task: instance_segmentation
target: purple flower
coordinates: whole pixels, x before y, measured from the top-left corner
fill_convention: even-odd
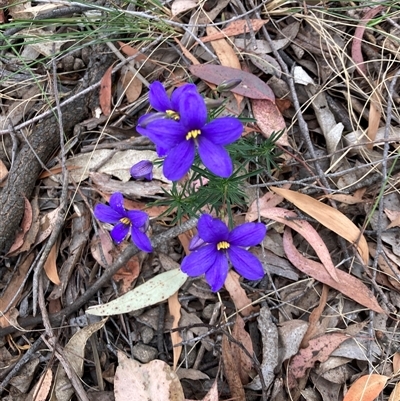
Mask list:
[[[199,155],[204,165],[214,174],[226,178],[232,174],[233,168],[232,162],[228,153],[224,147],[240,138],[243,130],[242,123],[235,117],[223,117],[215,119],[207,124],[207,111],[204,99],[199,94],[192,91],[185,91],[180,94],[179,110],[180,114],[179,122],[172,119],[160,119],[147,123],[144,134],[155,143],[157,147],[162,147],[166,154],[163,169],[165,177],[173,181],[181,179],[189,170],[194,160],[197,146]]]
[[[225,281],[229,270],[228,259],[238,273],[247,279],[252,280],[256,280],[261,279],[264,275],[262,264],[255,256],[241,247],[255,246],[260,243],[266,235],[266,228],[264,224],[258,223],[246,223],[239,226],[230,231],[224,222],[207,214],[203,214],[198,221],[198,235],[206,244],[183,259],[181,266],[181,270],[190,276],[197,276],[205,274],[206,281],[210,284],[212,291],[216,292],[222,287]]]
[[[96,205],[94,212],[95,217],[99,220],[106,223],[110,223],[115,225],[110,234],[113,240],[118,244],[122,242],[130,232],[131,234],[132,240],[138,248],[146,252],[152,252],[152,246],[150,241],[145,232],[148,226],[149,219],[147,214],[145,212],[134,210],[130,211],[126,211],[123,205],[123,195],[117,191],[110,197],[109,206],[101,204]]]
[[[197,89],[195,84],[185,84],[181,86],[174,90],[170,98],[169,98],[165,88],[159,81],[154,81],[149,87],[149,101],[152,107],[157,111],[166,113],[169,117],[175,120],[179,120],[180,116],[179,114],[180,98],[182,94],[188,91],[196,93]]]
[[[196,92],[197,90],[196,85],[192,84],[185,84],[174,90],[170,98],[169,97],[163,85],[158,81],[154,81],[149,88],[149,101],[152,107],[160,113],[149,113],[142,116],[138,119],[137,131],[142,135],[147,136],[146,125],[154,119],[159,119],[167,117],[176,121],[179,121],[180,117],[179,103],[181,95],[185,92],[189,91]],[[156,150],[159,156],[165,156],[167,152],[167,149],[161,145],[156,145]]]
[[[153,177],[153,164],[151,161],[147,160],[142,160],[131,167],[130,172],[131,175],[135,180],[144,179],[151,181]]]

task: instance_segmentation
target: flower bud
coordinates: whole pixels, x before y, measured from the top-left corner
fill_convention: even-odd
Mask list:
[[[137,180],[141,179],[152,180],[153,176],[153,164],[151,161],[147,160],[142,160],[131,167],[130,172],[131,176],[135,179]]]
[[[223,81],[216,89],[219,92],[229,91],[241,84],[242,80],[243,79],[236,78],[238,79],[231,79]]]
[[[162,119],[168,118],[168,117],[167,113],[162,112],[158,112],[156,113],[149,113],[144,115],[139,118],[138,122],[138,126],[143,127],[141,128],[146,128],[147,125],[152,122],[155,121]]]

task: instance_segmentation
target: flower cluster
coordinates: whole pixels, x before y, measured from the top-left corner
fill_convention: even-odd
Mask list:
[[[224,146],[232,143],[240,138],[243,130],[242,123],[235,117],[221,117],[208,122],[206,103],[193,84],[186,84],[175,90],[169,99],[164,87],[158,81],[150,85],[149,101],[153,108],[159,112],[147,114],[138,121],[137,131],[141,134],[146,136],[154,142],[159,156],[166,156],[163,165],[163,172],[166,178],[175,181],[180,179],[188,172],[194,161],[196,149],[204,165],[214,174],[224,178],[229,177],[233,171],[233,165],[230,157]]]
[[[155,111],[144,115],[138,121],[137,131],[154,142],[159,157],[165,157],[163,164],[163,173],[169,180],[178,181],[190,170],[197,152],[203,164],[214,174],[223,178],[231,177],[233,170],[233,164],[225,146],[241,138],[243,127],[239,119],[232,117],[221,117],[208,121],[207,105],[194,84],[185,84],[174,91],[170,98],[160,81],[150,85],[149,100]],[[182,271],[191,276],[198,276],[204,274],[213,291],[217,291],[224,285],[231,264],[238,273],[250,280],[258,280],[264,276],[264,270],[259,260],[245,248],[259,244],[266,234],[266,226],[260,223],[246,223],[238,226],[230,231],[226,224],[208,214],[203,214],[198,221],[198,235],[191,240],[190,248],[193,252],[184,258],[181,265]],[[123,195],[118,192],[110,196],[109,205],[99,204],[94,208],[94,215],[99,221],[114,225],[110,233],[113,240],[119,244],[130,235],[131,239],[138,248],[146,252],[152,252],[151,242],[146,234],[149,224],[149,216],[143,211],[125,209]],[[153,162],[143,159],[129,170],[134,180],[153,180]],[[234,81],[228,85],[237,85]]]

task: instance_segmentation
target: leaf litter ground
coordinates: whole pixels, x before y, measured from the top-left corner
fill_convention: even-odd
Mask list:
[[[0,165],[0,242],[2,250],[0,277],[0,390],[3,400],[124,400],[129,398],[159,400],[375,400],[398,400],[400,396],[397,310],[400,306],[400,272],[398,167],[398,91],[399,9],[395,2],[380,4],[364,2],[238,2],[233,0],[198,2],[175,0],[164,5],[154,2],[116,2],[111,5],[17,3],[5,2],[2,17],[2,97]],[[140,160],[157,160],[154,144],[134,130],[139,117],[149,111],[148,86],[158,80],[169,90],[191,81],[219,114],[241,116],[244,126],[241,147],[228,149],[236,163],[241,163],[249,173],[225,186],[206,177],[186,177],[176,185],[163,177],[161,165],[155,163],[152,181],[132,181],[128,170]],[[223,212],[230,216],[235,226],[257,220],[267,225],[268,232],[261,245],[250,249],[262,262],[267,275],[260,281],[246,281],[231,269],[221,291],[213,293],[203,277],[187,278],[178,268],[196,231],[196,214]],[[115,191],[124,194],[126,210],[144,210],[150,215],[154,254],[139,253],[129,240],[115,245],[106,226],[93,218],[95,204],[108,202]],[[40,131],[54,113],[65,120],[68,104],[74,105],[75,96],[84,100],[87,113],[62,136],[56,119],[50,133],[61,138],[54,152],[45,143]],[[37,176],[25,153],[33,150],[42,155]],[[79,86],[95,67],[100,74],[86,91]],[[241,83],[219,94],[214,88],[239,78]],[[92,62],[99,54],[108,56],[99,68]],[[226,198],[219,196],[226,189],[233,196]]]

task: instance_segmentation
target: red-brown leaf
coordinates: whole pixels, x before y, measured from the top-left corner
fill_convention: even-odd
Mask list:
[[[200,65],[193,65],[189,67],[191,73],[208,82],[218,85],[227,80],[236,79],[242,79],[242,83],[230,91],[252,99],[263,99],[275,102],[275,96],[271,88],[257,76],[247,72],[233,68],[217,65],[208,65],[202,64]]]

